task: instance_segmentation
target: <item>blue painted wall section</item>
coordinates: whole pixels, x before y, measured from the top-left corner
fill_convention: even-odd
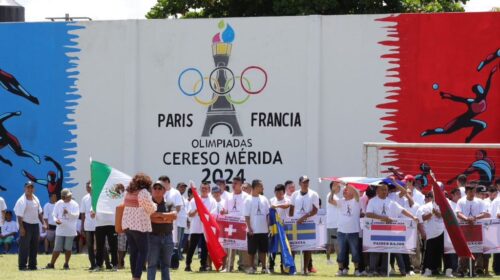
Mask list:
[[[74,169],[71,165],[76,152],[75,133],[76,125],[70,115],[74,113],[80,97],[76,92],[75,82],[79,73],[74,69],[77,65],[79,49],[75,40],[79,37],[70,33],[82,27],[66,23],[35,23],[25,24],[13,23],[11,24],[0,24],[0,69],[4,71],[4,85],[0,84],[0,115],[16,113],[2,123],[5,129],[0,136],[0,156],[11,162],[12,166],[5,162],[0,162],[0,185],[4,190],[0,194],[6,200],[8,209],[12,209],[17,199],[23,192],[23,186],[29,177],[37,179],[36,192],[43,205],[48,199],[48,192],[60,192],[59,187],[50,183],[52,175],[59,176],[54,160],[61,166],[63,176],[62,187],[72,187],[76,185],[69,176],[69,172]],[[13,137],[17,138],[22,152],[15,153],[12,143]],[[17,95],[14,89],[4,87],[9,82],[22,93]],[[18,82],[20,86],[6,78],[10,74]],[[31,97],[22,95],[23,88]],[[55,183],[59,178],[53,178]]]

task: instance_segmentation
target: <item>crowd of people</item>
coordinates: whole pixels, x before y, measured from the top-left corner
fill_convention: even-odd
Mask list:
[[[13,210],[18,222],[13,222],[13,215],[0,197],[1,221],[0,245],[8,252],[18,233],[19,239],[19,270],[37,270],[37,255],[40,232],[46,232],[47,247],[52,249],[52,258],[45,268],[54,269],[60,253],[64,252],[63,268],[68,270],[75,237],[80,231],[85,238],[91,272],[123,269],[125,253],[128,248],[132,278],[140,279],[143,271],[147,271],[147,279],[154,279],[159,267],[163,279],[169,279],[169,269],[179,269],[178,261],[185,260],[184,271],[192,271],[193,255],[199,250],[200,272],[213,270],[207,249],[204,230],[192,192],[188,185],[181,182],[172,188],[169,176],[161,176],[154,182],[147,174],[139,173],[133,177],[126,189],[121,226],[125,232],[116,232],[115,213],[102,213],[93,211],[90,181],[86,185],[87,193],[79,204],[73,199],[71,189],[62,189],[60,201],[55,195],[50,195],[50,200],[43,208],[34,193],[34,183],[29,181],[24,186],[24,194],[18,199]],[[330,184],[330,191],[324,199],[327,223],[326,261],[330,265],[334,263],[330,256],[335,252],[339,270],[336,275],[341,276],[348,275],[350,264],[356,276],[386,275],[388,261],[391,265],[389,269],[395,274],[394,262],[397,263],[401,275],[415,275],[432,276],[442,274],[448,277],[463,276],[471,274],[489,275],[491,254],[474,254],[473,271],[469,271],[469,259],[460,258],[455,254],[444,254],[444,242],[446,231],[441,213],[433,198],[433,192],[424,192],[413,176],[408,175],[401,181],[390,178],[361,191],[349,183],[334,180]],[[264,196],[264,182],[257,179],[247,183],[240,177],[233,178],[230,189],[225,179],[218,179],[213,186],[208,182],[202,182],[198,189],[203,204],[212,214],[244,218],[247,226],[247,250],[232,250],[225,260],[221,272],[239,271],[254,274],[261,265],[261,273],[274,273],[278,254],[269,254],[269,209],[274,208],[282,220],[295,219],[298,224],[315,218],[321,206],[320,195],[309,187],[309,177],[300,176],[297,190],[294,181],[289,180],[274,187],[275,196],[270,199]],[[417,254],[392,254],[389,261],[386,253],[362,253],[362,229],[359,222],[362,217],[387,222],[403,217],[411,219],[418,224]],[[459,220],[470,223],[487,218],[500,218],[500,180],[496,180],[492,186],[483,186],[462,175],[457,178],[457,186],[444,188],[449,203]],[[316,273],[309,251],[303,251],[302,274]],[[493,254],[493,273],[500,276],[500,254]],[[284,273],[282,262],[278,269]]]

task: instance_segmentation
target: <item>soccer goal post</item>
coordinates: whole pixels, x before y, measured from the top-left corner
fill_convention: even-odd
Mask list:
[[[419,143],[365,142],[363,145],[363,176],[372,177],[381,177],[386,176],[390,173],[389,168],[394,168],[402,173],[415,175],[424,172],[430,168],[440,177],[440,179],[451,184],[458,175],[465,174],[472,179],[476,179],[491,183],[498,176],[496,173],[496,163],[500,163],[500,143],[494,143],[475,144],[453,143]]]

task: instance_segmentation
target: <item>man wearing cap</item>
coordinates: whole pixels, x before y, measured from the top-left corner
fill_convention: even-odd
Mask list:
[[[319,197],[317,193],[309,188],[309,179],[306,175],[302,175],[299,179],[300,190],[293,193],[290,206],[289,215],[294,218],[297,219],[297,223],[300,224],[312,218],[316,215],[319,208]],[[304,260],[303,268],[304,268],[303,274],[306,275],[312,270],[309,266],[311,259],[311,251],[303,251]]]
[[[167,204],[168,205],[172,205],[172,209],[177,213],[181,212],[182,207],[183,209],[184,202],[182,197],[180,193],[177,189],[171,187],[171,182],[169,177],[165,175],[163,175],[158,178],[158,179],[163,185],[165,189],[164,195],[164,199]],[[177,222],[176,219],[173,223],[173,226],[177,227]],[[180,248],[179,244],[180,240],[177,240],[177,248]]]
[[[366,218],[377,219],[386,222],[392,222],[392,219],[397,217],[402,214],[410,218],[416,222],[419,220],[411,213],[396,202],[388,198],[388,184],[385,182],[381,182],[376,188],[376,192],[377,196],[369,200],[366,211]],[[387,254],[383,253],[370,253],[370,270],[369,275],[377,273],[379,261],[382,257],[382,263],[387,264]],[[406,271],[401,254],[396,254],[396,259],[402,275],[406,275]],[[385,264],[383,265],[381,270],[383,275],[387,273]]]
[[[160,180],[153,184],[152,189],[152,198],[157,207],[156,212],[151,215],[152,231],[148,239],[149,246],[147,276],[148,280],[153,280],[155,279],[157,267],[159,266],[161,270],[162,280],[170,280],[170,270],[169,272],[174,245],[172,233],[173,231],[173,222],[177,216],[176,208],[172,200],[167,201],[164,197],[172,198],[165,195],[166,190],[165,185],[165,181]],[[167,176],[163,176],[159,178],[166,177]]]
[[[227,183],[225,179],[224,179],[221,178],[216,180],[216,185],[220,188],[221,192],[221,197],[224,201],[228,201],[231,197],[231,193],[227,190],[227,186],[226,183]]]
[[[47,226],[43,219],[41,206],[38,198],[34,194],[34,182],[28,181],[24,186],[24,193],[17,201],[15,205],[14,210],[18,222],[20,238],[19,245],[19,253],[18,264],[19,270],[37,270],[37,251],[40,232],[39,223],[43,224],[42,231],[46,230]]]
[[[404,181],[406,185],[407,191],[413,199],[415,203],[416,203],[421,206],[425,204],[425,196],[416,188],[415,187],[415,180],[414,176],[410,175],[406,175],[404,178]]]
[[[79,215],[79,206],[72,198],[72,192],[66,188],[61,191],[61,199],[55,204],[53,212],[53,217],[57,225],[54,250],[52,256],[51,262],[47,264],[46,269],[53,269],[56,261],[62,251],[65,250],[65,262],[63,268],[65,269],[69,269],[69,261],[71,256],[74,238],[77,234],[77,222]]]
[[[247,193],[242,191],[243,181],[241,177],[235,177],[232,184],[233,192],[230,198],[225,201],[225,214],[232,217],[243,217],[243,210],[245,203],[246,199],[250,197]],[[245,263],[248,258],[246,251],[232,250],[231,253],[231,258],[229,262],[229,271],[233,271],[233,265],[236,253],[239,257],[238,264],[238,270],[243,272],[245,269]]]
[[[91,182],[89,180],[86,184],[86,188],[87,194],[82,198],[80,206],[80,215],[82,222],[82,232],[84,232],[85,236],[88,253],[88,256],[90,264],[89,270],[93,270],[97,267],[96,264],[96,255],[94,250],[95,238],[95,214],[92,210],[92,200],[91,196],[92,190]]]
[[[466,185],[465,190],[466,196],[461,198],[457,203],[457,217],[462,221],[467,222],[472,225],[479,219],[487,218],[490,216],[484,208],[483,202],[479,199],[475,197],[476,191],[475,186],[470,185]],[[473,266],[475,269],[472,274],[479,272],[483,273],[482,266],[482,253],[474,253],[475,260],[472,260]],[[458,271],[460,275],[465,275],[468,269],[469,265],[469,258],[460,257]],[[476,266],[473,265],[476,263]]]

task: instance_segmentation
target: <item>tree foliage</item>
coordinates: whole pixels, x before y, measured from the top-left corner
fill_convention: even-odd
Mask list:
[[[159,0],[145,16],[150,19],[157,18],[181,17],[186,18],[207,18],[230,17],[275,16],[309,15],[316,14],[324,15],[347,14],[372,14],[395,13],[415,13],[438,12],[459,12],[464,11],[462,5],[470,0]]]

